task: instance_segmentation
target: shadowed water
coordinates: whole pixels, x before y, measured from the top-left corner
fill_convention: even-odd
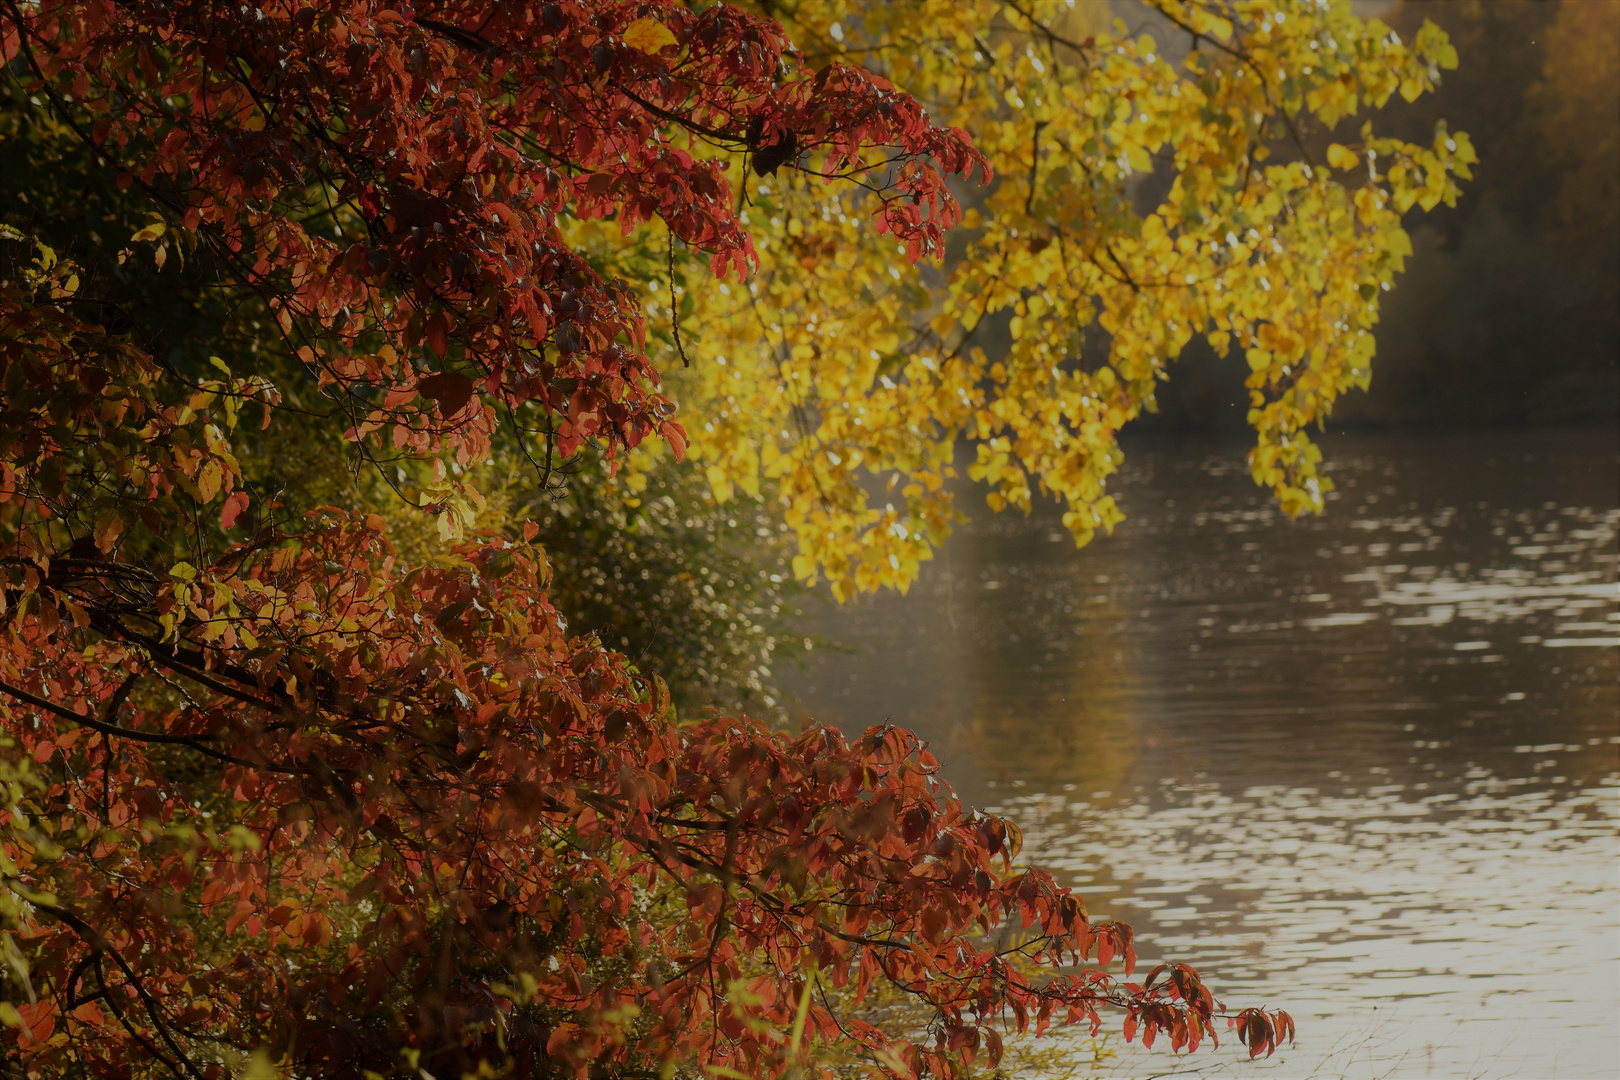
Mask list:
[[[1605,1077],[1620,1075],[1620,800],[1620,588],[1617,584],[1620,466],[1613,432],[1495,432],[1421,436],[1357,435],[1323,438],[1338,490],[1323,517],[1291,522],[1249,481],[1240,445],[1177,437],[1135,443],[1116,487],[1130,520],[1114,535],[1077,552],[1052,513],[981,518],[956,536],[906,597],[884,596],[820,615],[818,629],[857,651],[820,654],[793,680],[805,711],[854,731],[891,718],[928,738],[968,802],[1014,815],[1026,828],[1026,854],[1084,892],[1092,915],[1132,923],[1145,964],[1172,957],[1195,964],[1229,1003],[1285,1006],[1301,1025],[1298,1045],[1267,1062],[1244,1063],[1235,1042],[1187,1061],[1123,1046],[1121,1075],[1191,1069],[1195,1075]]]

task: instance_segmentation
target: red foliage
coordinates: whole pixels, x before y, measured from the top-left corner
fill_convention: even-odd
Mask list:
[[[747,274],[755,258],[720,160],[699,158],[680,146],[682,133],[732,148],[774,146],[788,131],[827,175],[895,165],[880,217],[918,255],[933,254],[957,213],[941,175],[983,164],[964,134],[930,125],[919,105],[866,71],[840,65],[804,72],[776,24],[717,4],[700,13],[673,3],[374,3],[217,5],[71,0],[20,7],[9,3],[0,46],[6,59],[22,61],[83,137],[121,169],[120,184],[141,185],[186,242],[204,245],[276,310],[289,342],[351,409],[354,438],[384,431],[395,446],[427,453],[446,435],[469,457],[482,457],[501,413],[534,402],[559,414],[556,437],[564,455],[590,437],[631,447],[655,431],[684,443],[645,354],[639,302],[624,282],[605,281],[557,235],[557,216],[616,217],[626,232],[657,216],[683,241],[711,253],[714,271]],[[652,55],[623,41],[636,17],[657,19],[677,42]],[[358,216],[365,241],[334,240],[333,216]],[[868,162],[863,155],[885,146],[895,157]]]
[[[789,1056],[784,1042],[806,977],[837,986],[892,979],[940,1009],[934,1044],[899,1049],[916,1071],[946,1076],[995,1034],[980,1025],[1090,1021],[1109,1003],[1189,1049],[1212,1032],[1213,1001],[1186,967],[1158,985],[1120,985],[1098,971],[1032,976],[981,936],[1007,921],[1028,931],[1012,950],[1041,965],[1133,957],[1128,927],[1088,922],[1081,901],[1038,870],[1008,874],[1018,841],[1007,822],[966,811],[937,778],[934,760],[907,731],[874,728],[853,745],[824,727],[791,738],[742,719],[673,723],[659,685],[632,678],[618,656],[567,634],[542,596],[528,549],[499,540],[466,548],[463,568],[401,573],[376,529],[334,513],[292,548],[235,552],[189,581],[158,582],[127,564],[39,565],[48,585],[32,595],[86,616],[98,639],[87,652],[70,619],[20,621],[7,665],[14,738],[47,779],[32,844],[14,843],[14,883],[40,893],[19,931],[50,981],[50,1000],[106,1062],[149,1054],[187,1074],[201,1035],[234,1045],[287,1047],[300,1074],[346,1075],[412,1046],[434,1075],[458,1075],[481,1059],[513,1058],[520,1075],[675,1057],[772,1076]],[[115,610],[143,590],[159,616],[185,608],[192,629],[171,646]],[[809,1032],[882,1049],[886,1036],[811,999]],[[193,700],[170,708],[130,706],[133,686],[184,682]],[[171,776],[176,746],[193,753],[213,792]],[[47,1061],[69,1049],[17,1033],[21,1047]],[[69,844],[89,830],[57,859],[42,855],[44,836]],[[230,830],[212,826],[207,813],[228,799]]]
[[[202,565],[153,566],[119,557],[119,533],[140,521],[151,535],[205,507],[229,529],[248,506],[228,437],[248,400],[272,416],[278,394],[260,376],[181,384],[135,345],[70,313],[77,282],[43,253],[33,269],[0,283],[0,524],[11,550],[0,558],[0,720],[17,810],[0,823],[5,955],[28,960],[8,1037],[30,1071],[218,1078],[229,1052],[266,1048],[297,1075],[346,1076],[420,1068],[443,1078],[502,1064],[518,1075],[637,1076],[671,1062],[777,1076],[794,1066],[793,1021],[895,1073],[955,1075],[977,1056],[1000,1057],[999,1023],[1099,1022],[1104,1007],[1187,1049],[1212,1036],[1220,1008],[1186,966],[1138,985],[1065,965],[1135,959],[1128,927],[1088,921],[1081,900],[1038,870],[1014,871],[1016,828],[962,808],[912,734],[875,728],[852,746],[830,728],[785,737],[744,719],[675,720],[661,684],[567,627],[547,601],[544,563],[527,544],[486,536],[438,567],[401,567],[375,519],[323,511],[295,535],[266,532]],[[747,271],[751,252],[721,167],[678,147],[681,130],[778,158],[789,133],[827,175],[861,169],[879,146],[899,153],[881,222],[925,255],[956,215],[938,170],[966,171],[979,161],[962,134],[930,127],[916,103],[855,68],[802,72],[776,25],[717,5],[698,13],[666,2],[497,5],[0,3],[3,53],[161,216],[161,230],[206,251],[274,309],[293,349],[352,416],[354,438],[387,431],[402,449],[483,454],[501,410],[554,414],[559,446],[679,436],[646,360],[633,291],[597,275],[557,234],[559,214],[617,216],[627,230],[656,216],[726,270]],[[931,1006],[930,1036],[912,1045],[832,1009],[826,986],[857,999],[883,979]],[[1233,1019],[1254,1054],[1288,1033],[1287,1016],[1246,1011]],[[340,246],[320,224],[327,195],[363,221],[367,242]],[[655,18],[676,40],[651,54],[622,40],[634,19]]]

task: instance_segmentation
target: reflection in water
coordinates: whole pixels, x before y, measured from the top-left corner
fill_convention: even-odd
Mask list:
[[[821,630],[859,652],[821,657],[798,678],[805,710],[853,729],[892,718],[930,738],[967,801],[1013,814],[1026,826],[1026,853],[1084,891],[1093,914],[1133,923],[1145,962],[1170,956],[1199,965],[1228,1002],[1285,1006],[1301,1024],[1300,1045],[1268,1062],[1245,1064],[1230,1046],[1191,1062],[1201,1076],[1620,1076],[1620,927],[1617,923],[1620,627],[1616,439],[1612,433],[1533,433],[1342,437],[1327,441],[1339,490],[1324,518],[1289,522],[1249,483],[1240,447],[1160,438],[1133,447],[1118,489],[1131,519],[1113,537],[1076,552],[1052,517],[986,518],[955,538],[907,597],[886,596],[826,615]],[[1121,1071],[1143,1073],[1174,1066],[1165,1055],[1126,1049]]]

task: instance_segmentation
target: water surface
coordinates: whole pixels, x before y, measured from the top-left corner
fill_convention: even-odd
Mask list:
[[[1299,1021],[1299,1045],[1264,1063],[1244,1063],[1234,1043],[1188,1061],[1122,1047],[1121,1076],[1190,1069],[1192,1075],[1604,1077],[1620,1076],[1620,691],[1620,588],[1617,584],[1620,466],[1612,431],[1324,437],[1338,490],[1323,517],[1291,522],[1248,480],[1241,444],[1171,436],[1135,443],[1116,487],[1130,520],[1112,536],[1077,552],[1052,513],[980,518],[951,541],[906,597],[883,596],[818,616],[818,630],[855,648],[852,654],[819,653],[795,684],[805,711],[853,730],[893,719],[931,740],[951,781],[970,803],[1013,815],[1026,826],[1026,854],[1084,892],[1093,915],[1132,923],[1144,962],[1170,957],[1195,964],[1228,1003],[1282,1005]]]

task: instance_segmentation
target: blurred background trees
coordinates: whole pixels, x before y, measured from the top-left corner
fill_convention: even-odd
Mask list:
[[[1460,58],[1435,92],[1410,103],[1394,98],[1379,117],[1380,129],[1399,138],[1421,138],[1439,118],[1470,134],[1480,161],[1456,206],[1406,215],[1415,253],[1382,309],[1370,390],[1344,399],[1334,411],[1335,424],[1520,424],[1615,421],[1620,397],[1620,4],[1594,0],[1403,0],[1359,5],[1362,14],[1377,14],[1409,41],[1426,18],[1445,29]],[[1161,412],[1148,426],[1241,427],[1241,396],[1229,390],[1241,362],[1187,363],[1160,395]],[[1314,141],[1324,146],[1330,135],[1318,131]]]
[[[1589,0],[1408,3],[1393,9],[1388,18],[1402,33],[1426,16],[1446,28],[1463,61],[1438,94],[1393,111],[1393,124],[1430,125],[1441,114],[1475,135],[1482,164],[1460,203],[1414,228],[1414,259],[1384,318],[1380,372],[1367,399],[1346,410],[1347,417],[1386,423],[1425,420],[1508,423],[1615,418],[1620,384],[1620,23],[1620,5]]]

